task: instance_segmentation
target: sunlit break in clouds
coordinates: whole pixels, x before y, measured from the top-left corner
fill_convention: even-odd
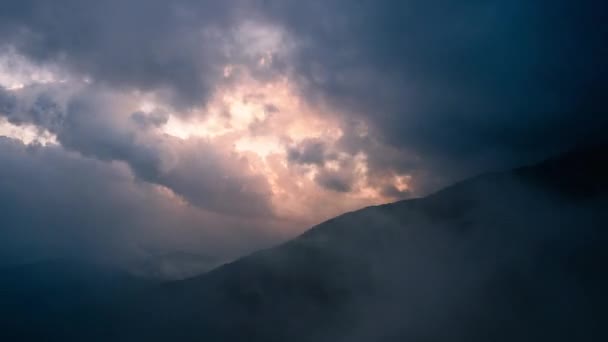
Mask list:
[[[199,250],[190,235],[205,243],[233,246],[219,251],[220,257],[228,257],[296,235],[306,228],[344,212],[409,196],[411,175],[390,167],[376,171],[370,160],[370,153],[397,152],[394,148],[384,145],[371,133],[365,118],[356,118],[323,100],[313,101],[307,98],[294,70],[288,66],[277,68],[274,63],[285,63],[298,48],[296,40],[278,26],[245,20],[210,35],[223,55],[212,68],[220,71],[212,87],[199,99],[188,97],[189,104],[184,106],[176,89],[141,89],[133,86],[116,89],[103,80],[103,75],[88,75],[85,70],[77,74],[56,61],[37,62],[10,46],[4,47],[2,58],[2,118],[0,132],[5,138],[2,144],[36,146],[34,154],[44,154],[49,144],[85,164],[97,159],[109,168],[123,164],[133,179],[133,187],[150,187],[160,203],[167,200],[167,206],[180,206],[191,215],[200,217],[187,223],[193,227],[185,233],[170,226],[157,228],[164,234],[175,234],[176,246],[157,247],[158,241],[128,241],[127,245],[118,247],[130,257],[138,258],[158,248]],[[218,239],[209,231],[230,229],[225,220],[238,227],[227,242],[204,241],[208,238]],[[250,246],[241,246],[252,233],[261,241]]]
[[[247,170],[262,177],[268,185],[274,214],[281,218],[311,224],[316,220],[325,219],[342,212],[388,201],[393,197],[382,194],[379,185],[392,186],[407,194],[407,175],[395,174],[393,179],[368,179],[375,176],[368,173],[367,153],[360,151],[350,151],[340,146],[340,139],[344,136],[342,116],[321,106],[312,106],[300,97],[294,84],[290,82],[288,77],[280,76],[269,81],[256,81],[241,66],[239,79],[217,90],[201,113],[183,119],[178,115],[169,115],[166,123],[159,129],[166,134],[185,140],[192,138],[202,138],[219,146],[232,146],[227,152],[245,161]],[[153,113],[155,109],[144,103],[141,110]]]

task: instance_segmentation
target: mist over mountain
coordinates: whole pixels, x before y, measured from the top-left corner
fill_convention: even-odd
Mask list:
[[[23,266],[1,272],[2,340],[93,341],[407,341],[603,341],[607,339],[608,299],[605,266],[608,261],[608,148],[604,144],[576,150],[538,164],[505,172],[489,173],[463,181],[424,198],[407,200],[368,208],[338,216],[277,247],[260,251],[201,275],[186,280],[159,282],[93,266],[66,267],[64,263]]]

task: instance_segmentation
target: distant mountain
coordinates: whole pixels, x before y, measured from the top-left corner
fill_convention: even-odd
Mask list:
[[[465,341],[608,341],[608,274],[608,148],[601,146],[576,151],[535,165],[507,172],[487,174],[457,184],[427,197],[368,208],[343,215],[316,226],[301,236],[276,248],[258,252],[195,278],[150,286],[145,289],[115,296],[109,311],[95,328],[74,326],[78,340],[149,341]],[[98,334],[104,324],[111,324],[112,335]],[[44,340],[54,340],[55,333],[50,329]],[[31,314],[36,315],[37,309],[32,306]]]

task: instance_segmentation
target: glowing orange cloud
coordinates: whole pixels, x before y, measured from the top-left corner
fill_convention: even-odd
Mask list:
[[[167,123],[161,129],[164,134],[184,139],[195,137],[208,139],[212,143],[232,146],[231,151],[247,159],[250,171],[264,176],[271,188],[271,200],[277,217],[300,222],[302,227],[336,215],[342,212],[390,201],[369,179],[368,158],[362,151],[352,155],[338,149],[336,144],[343,135],[341,116],[319,105],[313,107],[299,96],[297,89],[286,76],[264,82],[256,80],[240,70],[242,77],[239,81],[219,88],[204,109],[187,118],[177,115],[171,115]],[[289,147],[309,139],[319,140],[332,149],[335,156],[324,165],[297,165],[290,162],[287,151]],[[352,187],[349,191],[339,192],[322,187],[315,181],[321,172],[328,172],[347,177],[352,180]],[[395,175],[387,181],[401,191],[407,190],[409,179],[407,175]],[[366,125],[359,125],[358,134],[367,135]],[[150,104],[144,104],[141,109],[152,110]],[[232,73],[239,67],[229,66]]]

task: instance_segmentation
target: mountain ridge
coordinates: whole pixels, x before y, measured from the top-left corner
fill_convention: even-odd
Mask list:
[[[242,316],[231,316],[233,322],[227,326],[213,320],[207,325],[219,331],[216,336],[226,336],[226,331],[239,331],[243,334],[228,339],[238,341],[247,335],[261,341],[299,338],[303,341],[352,340],[371,334],[368,340],[391,340],[390,332],[395,332],[396,340],[434,334],[418,327],[409,332],[402,325],[407,319],[384,326],[382,322],[371,323],[367,330],[388,330],[386,336],[350,330],[362,321],[375,321],[375,317],[363,318],[352,312],[375,306],[383,313],[388,306],[416,323],[419,319],[412,313],[390,302],[409,303],[428,313],[427,322],[446,322],[451,315],[430,308],[428,301],[447,300],[446,311],[465,312],[469,322],[486,321],[482,312],[486,309],[490,317],[504,316],[518,323],[510,329],[493,322],[506,336],[513,335],[522,340],[524,333],[534,332],[537,338],[556,321],[566,320],[559,315],[546,313],[548,323],[531,328],[528,320],[513,318],[525,312],[523,304],[514,308],[512,303],[497,301],[496,306],[506,310],[501,312],[488,303],[498,300],[478,298],[476,291],[506,293],[518,300],[528,291],[542,298],[531,286],[534,280],[542,287],[552,287],[546,279],[567,276],[578,269],[569,269],[570,256],[584,255],[586,248],[599,255],[599,260],[608,260],[597,248],[605,247],[606,235],[602,225],[606,223],[606,180],[601,178],[606,166],[606,147],[586,151],[583,157],[576,151],[538,164],[509,171],[486,174],[461,182],[423,198],[401,201],[344,214],[320,224],[298,237],[275,248],[258,252],[200,276],[169,285],[178,298],[187,293],[188,301],[197,301],[196,291],[204,294],[197,299],[215,309],[230,307],[226,312],[241,312]],[[466,330],[466,324],[447,328],[452,336],[463,335],[462,340],[496,340],[492,329]],[[570,332],[549,333],[553,338],[582,337],[589,322],[582,322]],[[395,269],[406,269],[407,276],[415,275],[421,284],[413,284],[393,274]],[[480,307],[476,310],[463,308],[462,297],[473,297]],[[296,317],[284,328],[278,328],[267,322],[286,317]],[[194,317],[209,319],[204,313],[195,310],[182,318],[185,322]],[[224,297],[215,304],[204,292],[220,293]],[[552,289],[556,293],[570,291],[580,297],[579,289]],[[495,285],[496,279],[503,279],[514,286]],[[596,284],[586,284],[596,296]],[[521,293],[511,293],[518,285],[524,289]],[[520,277],[530,278],[530,284],[525,283]],[[557,256],[555,262],[544,254]],[[399,293],[404,289],[413,295]],[[551,302],[542,302],[541,308]],[[197,327],[187,325],[190,331]],[[585,258],[585,263],[595,263]]]
[[[411,198],[389,203],[370,206],[344,213],[320,223],[314,226],[285,243],[258,251],[223,265],[217,268],[228,267],[242,259],[277,248],[314,233],[339,219],[364,211],[377,209],[382,210],[418,202],[427,199],[432,199],[476,182],[513,175],[525,181],[538,182],[542,174],[538,173],[539,168],[550,169],[553,173],[556,165],[560,166],[566,164],[570,165],[575,164],[592,173],[592,177],[588,178],[587,175],[578,175],[584,182],[563,182],[570,186],[566,188],[570,191],[574,188],[578,187],[584,190],[595,189],[608,193],[608,178],[602,178],[603,175],[608,174],[608,144],[595,144],[590,146],[579,147],[565,153],[548,158],[538,162],[504,171],[485,172],[478,175],[462,180],[423,197]],[[175,281],[186,281],[206,275],[217,270],[212,270],[201,275]],[[591,178],[595,183],[591,185],[585,182]],[[549,179],[550,183],[555,183],[556,179]]]

